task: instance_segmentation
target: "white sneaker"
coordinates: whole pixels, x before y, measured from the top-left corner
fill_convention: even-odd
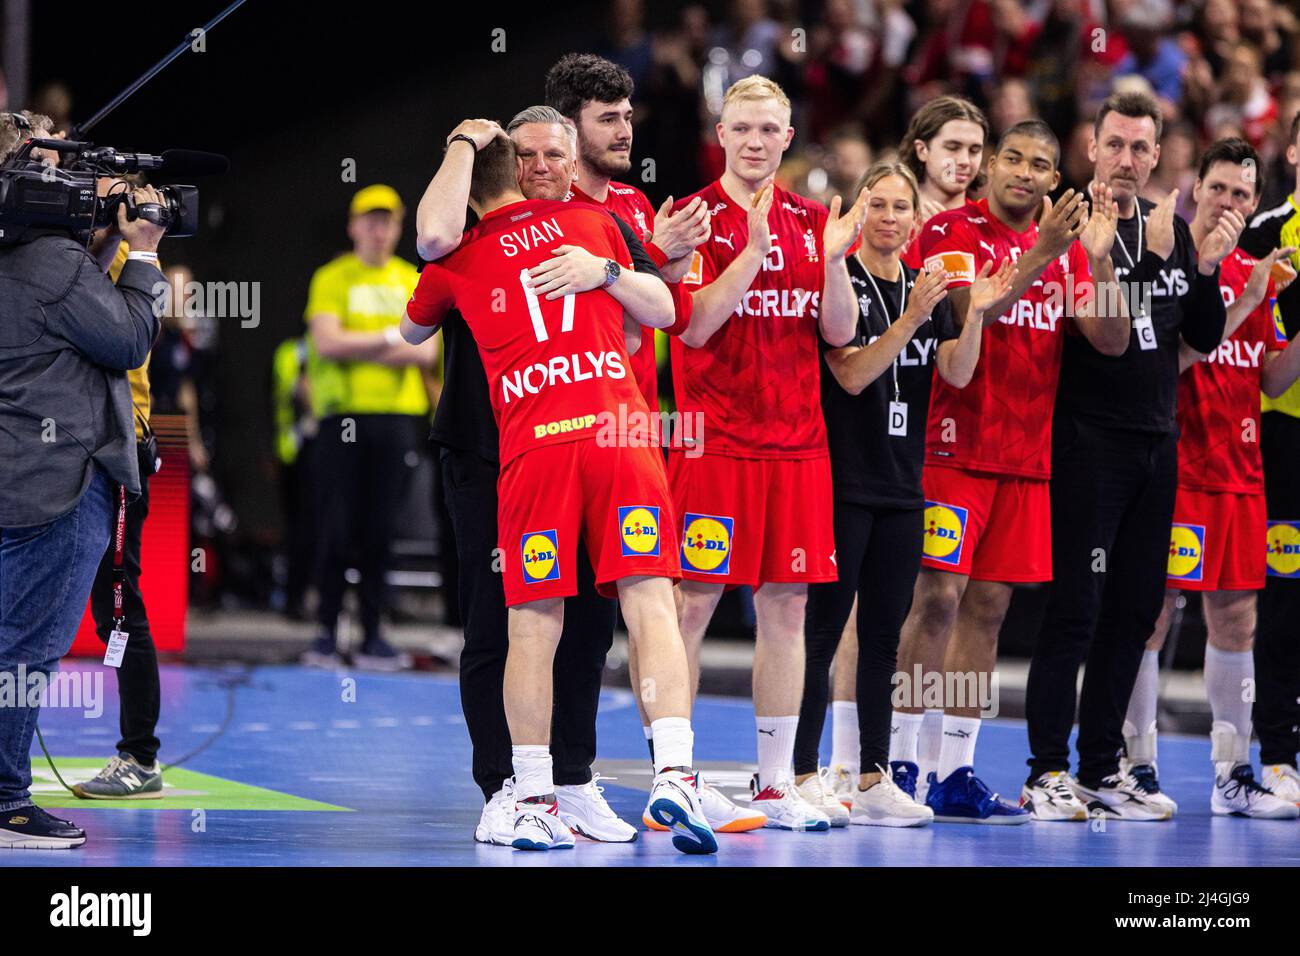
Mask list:
[[[717,841],[702,808],[695,775],[676,770],[666,770],[656,775],[652,784],[648,813],[662,828],[673,831],[672,841],[675,848],[686,854],[709,854],[717,852]]]
[[[823,775],[823,789],[834,796],[847,810],[851,807],[857,787],[859,775],[855,769],[844,765],[835,765],[830,768],[820,768],[819,773]]]
[[[1300,805],[1300,774],[1295,767],[1285,764],[1277,764],[1264,767],[1262,785],[1271,791],[1280,798],[1294,802]]]
[[[706,782],[703,773],[696,772],[697,790],[705,817],[714,833],[731,833],[746,832],[765,827],[768,818],[757,809],[740,807],[717,789]],[[649,829],[662,831],[668,829],[651,818],[649,800],[641,821]]]
[[[1029,809],[1034,820],[1045,821],[1087,821],[1089,812],[1074,791],[1076,782],[1068,772],[1057,771],[1040,774],[1032,783],[1026,783],[1022,789],[1020,805]]]
[[[541,850],[573,848],[575,844],[574,834],[560,818],[557,803],[516,802],[514,813],[512,847],[523,850]]]
[[[1223,764],[1216,766],[1215,783],[1211,800],[1212,813],[1220,815],[1231,815],[1267,819],[1294,819],[1300,816],[1300,807],[1293,802],[1280,797],[1258,783],[1249,764],[1240,764],[1233,768]]]
[[[767,818],[766,827],[800,831],[829,831],[831,824],[825,813],[805,800],[792,781],[787,780],[759,789],[758,776],[756,773],[751,780],[752,806],[762,810]]]
[[[846,827],[849,823],[849,812],[834,795],[833,788],[827,785],[830,781],[830,772],[828,768],[819,768],[819,772],[796,786],[800,796],[812,806],[820,810],[829,820],[831,827]]]
[[[561,820],[577,834],[598,842],[625,843],[636,841],[637,836],[636,829],[618,817],[603,797],[603,787],[598,785],[600,774],[593,774],[592,781],[582,785],[563,785],[555,787]]]
[[[1177,803],[1162,790],[1159,783],[1157,766],[1154,762],[1147,764],[1131,765],[1127,771],[1122,770],[1139,789],[1143,790],[1149,802],[1158,808],[1165,808],[1171,817],[1177,813],[1178,808]]]
[[[1087,787],[1075,780],[1072,785],[1079,799],[1085,804],[1089,814],[1100,813],[1104,819],[1149,822],[1168,820],[1172,815],[1167,806],[1155,801],[1129,776],[1117,773],[1104,778],[1096,789]]]
[[[855,825],[897,827],[912,827],[929,825],[935,817],[932,809],[916,802],[894,782],[892,774],[883,768],[877,767],[882,775],[880,781],[866,790],[855,789],[850,814],[851,823]]]
[[[515,807],[512,780],[506,779],[501,787],[485,805],[474,834],[475,842],[501,846],[511,846],[514,839],[514,814]]]

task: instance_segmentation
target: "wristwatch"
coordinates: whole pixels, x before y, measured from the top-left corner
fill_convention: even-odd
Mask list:
[[[453,143],[459,140],[464,141],[471,145],[472,149],[476,152],[479,150],[477,144],[473,138],[465,134],[458,134],[451,137],[447,142],[446,147],[448,150]]]
[[[621,276],[621,268],[619,264],[613,260],[607,259],[605,263],[606,279],[601,288],[606,289],[610,287]]]

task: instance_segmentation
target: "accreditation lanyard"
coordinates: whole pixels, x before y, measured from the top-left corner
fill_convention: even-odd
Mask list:
[[[881,310],[886,319],[887,328],[892,328],[893,321],[890,316],[885,303],[886,301],[873,276],[869,270],[864,269],[878,301],[881,301]],[[899,308],[899,319],[906,309],[907,279],[906,271],[900,263],[901,300]],[[896,403],[901,403],[901,394],[898,373],[898,360],[896,356],[892,364],[892,373],[894,389],[894,399]]]
[[[902,402],[898,371],[898,356],[892,361],[892,373],[894,389],[894,400],[890,403],[887,414],[887,433],[893,437],[905,437],[907,433],[908,419],[906,403]],[[887,329],[892,327],[893,320],[890,316],[885,300],[870,270],[864,268],[887,323]],[[899,319],[906,310],[907,280],[907,273],[900,263],[900,292]]]
[[[121,629],[124,622],[123,597],[125,576],[124,555],[126,512],[126,493],[124,485],[119,485],[117,513],[113,537],[113,608],[114,622],[104,660],[105,665],[120,668],[129,634]]]
[[[1158,346],[1154,330],[1153,320],[1150,314],[1140,314],[1132,318],[1132,325],[1137,335],[1139,349],[1144,350],[1155,350]],[[1135,215],[1137,222],[1137,257],[1141,258],[1143,251],[1143,218],[1140,204],[1135,198]],[[1117,228],[1115,238],[1130,264],[1130,270],[1136,269],[1136,260],[1129,251]]]

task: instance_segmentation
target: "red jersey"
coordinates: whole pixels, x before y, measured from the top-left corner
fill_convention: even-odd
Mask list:
[[[1020,300],[995,321],[985,320],[979,360],[972,379],[963,390],[950,386],[936,373],[927,426],[926,462],[1009,476],[1039,479],[1050,478],[1052,420],[1061,361],[1065,307],[1069,296],[1093,295],[1091,273],[1084,248],[1076,240],[1065,253],[1050,264]],[[1018,260],[1038,239],[1037,223],[1018,233],[992,215],[985,199],[933,218],[922,230],[921,245],[926,269],[946,269],[949,289],[968,287],[984,263],[993,260],[995,270],[1004,259]]]
[[[610,182],[605,202],[601,203],[584,193],[575,184],[571,188],[571,199],[604,207],[637,232],[643,244],[647,244],[651,241],[655,210],[646,196],[636,187]],[[648,407],[652,411],[658,411],[656,351],[655,347],[655,329],[642,328],[642,345],[630,359],[633,373]]]
[[[900,257],[901,261],[910,268],[918,271],[922,269],[924,262],[921,250],[921,242],[924,226],[921,231],[906,245]],[[968,200],[963,206],[941,212],[927,220],[926,224],[945,222],[952,218],[960,215],[971,207],[975,206],[975,202]]]
[[[824,272],[822,236],[828,213],[823,205],[777,187],[767,219],[773,243],[761,269],[727,321],[702,348],[688,348],[676,337],[670,343],[679,412],[703,414],[704,446],[709,452],[739,458],[808,458],[827,454],[826,432],[820,405],[818,323]],[[675,204],[678,210],[697,196],[704,197],[712,212],[711,236],[696,249],[681,286],[693,292],[712,282],[742,251],[748,239],[747,208],[736,204],[717,182]]]
[[[438,262],[426,264],[406,312],[417,325],[436,325],[449,308],[458,308],[468,324],[481,354],[499,431],[501,468],[519,455],[536,447],[596,437],[598,431],[639,411],[644,415],[647,408],[628,370],[629,361],[624,342],[622,306],[603,289],[547,301],[525,284],[527,270],[551,258],[554,247],[574,243],[594,254],[630,267],[630,254],[616,224],[605,211],[580,203],[526,199],[489,212],[464,238],[456,250]],[[627,416],[618,415],[620,405],[627,406]]]
[[[1226,341],[1179,376],[1177,415],[1179,429],[1179,486],[1194,491],[1260,494],[1264,492],[1263,470],[1259,444],[1260,392],[1265,352],[1284,349],[1288,340],[1275,311],[1275,289],[1270,279],[1265,298]],[[1220,263],[1220,289],[1226,305],[1231,305],[1244,289],[1256,260],[1237,247]]]

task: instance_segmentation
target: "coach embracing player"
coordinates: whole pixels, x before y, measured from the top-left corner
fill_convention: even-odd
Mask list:
[[[1215,349],[1223,334],[1227,314],[1218,288],[1218,264],[1234,246],[1245,221],[1230,210],[1201,245],[1199,259],[1187,223],[1173,213],[1176,191],[1157,205],[1138,198],[1158,160],[1162,117],[1156,101],[1143,93],[1111,95],[1100,108],[1089,147],[1095,182],[1110,185],[1119,207],[1118,235],[1109,254],[1133,315],[1130,347],[1120,356],[1103,356],[1082,336],[1066,337],[1053,430],[1052,501],[1053,584],[1029,671],[1026,706],[1031,759],[1022,801],[1044,819],[1083,819],[1070,791],[1110,818],[1167,820],[1174,811],[1153,777],[1140,779],[1118,773],[1124,715],[1145,647],[1161,611],[1177,478],[1177,433],[1175,407],[1181,342],[1202,353]],[[1088,664],[1079,705],[1078,782],[1069,778],[1069,735],[1075,714],[1077,670],[1086,657]]]

